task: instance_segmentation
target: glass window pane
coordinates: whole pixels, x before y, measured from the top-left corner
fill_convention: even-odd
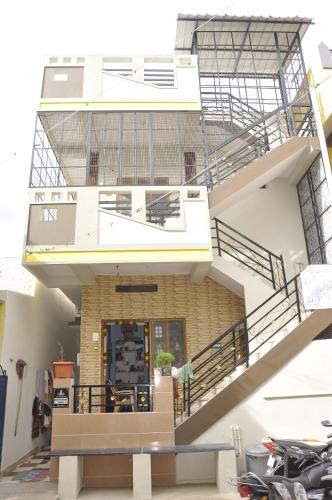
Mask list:
[[[169,321],[168,325],[169,337],[169,351],[175,356],[174,366],[179,367],[183,365],[185,361],[184,342],[183,321]]]

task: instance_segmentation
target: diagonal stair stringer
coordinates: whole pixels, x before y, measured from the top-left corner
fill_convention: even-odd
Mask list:
[[[190,443],[197,438],[231,410],[251,395],[263,384],[280,370],[293,358],[301,351],[320,333],[332,323],[332,309],[321,309],[313,312],[293,329],[286,337],[281,340],[269,351],[260,358],[228,385],[208,401],[189,417],[177,426],[175,431],[176,443],[181,444]]]

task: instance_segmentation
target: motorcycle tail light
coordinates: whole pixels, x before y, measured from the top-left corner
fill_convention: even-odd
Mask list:
[[[277,453],[278,448],[277,444],[271,441],[267,441],[262,443],[263,445],[271,454],[276,455]]]
[[[249,487],[250,486],[244,485],[240,485],[238,488],[239,493],[241,498],[246,498],[250,496],[251,496],[251,491]]]

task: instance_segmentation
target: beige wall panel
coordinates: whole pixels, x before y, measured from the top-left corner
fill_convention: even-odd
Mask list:
[[[190,276],[180,275],[171,276],[139,276],[125,277],[97,276],[95,285],[82,287],[81,329],[81,344],[80,353],[81,372],[80,384],[97,384],[101,382],[101,340],[97,343],[92,341],[92,332],[101,332],[101,320],[122,319],[184,319],[186,331],[187,358],[191,358],[196,353],[237,321],[245,314],[244,301],[228,289],[209,278],[205,278],[202,283],[192,283]],[[158,293],[115,293],[115,286],[119,284],[149,284],[154,283],[158,285]]]
[[[45,67],[42,90],[42,98],[80,98],[83,94],[83,83],[84,67]]]
[[[27,245],[46,245],[50,244],[57,245],[67,245],[74,244],[75,240],[76,205],[76,204],[49,204],[45,205],[30,205]],[[57,215],[56,220],[46,221],[42,220],[44,209],[57,209]]]

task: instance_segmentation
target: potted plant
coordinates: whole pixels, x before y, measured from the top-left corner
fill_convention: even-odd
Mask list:
[[[55,378],[73,378],[73,371],[75,364],[74,362],[64,361],[64,351],[63,347],[61,343],[58,343],[59,347],[59,361],[53,362],[54,369],[55,373]]]
[[[162,350],[156,357],[156,363],[157,367],[161,369],[161,374],[164,376],[170,376],[171,374],[171,368],[175,358],[173,354],[168,352],[163,352]]]

